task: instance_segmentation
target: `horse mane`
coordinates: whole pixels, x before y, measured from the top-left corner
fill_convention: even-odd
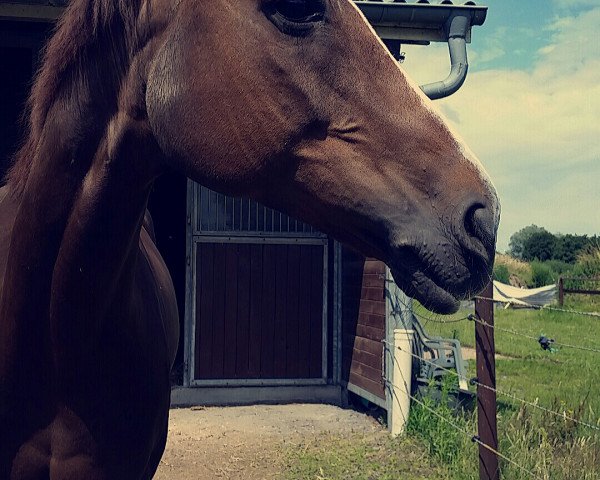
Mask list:
[[[24,134],[22,145],[13,157],[13,162],[6,176],[6,182],[10,185],[12,194],[17,198],[21,197],[25,188],[40,139],[51,108],[63,92],[67,97],[65,115],[80,113],[90,106],[90,92],[100,94],[89,87],[94,84],[102,85],[104,90],[116,90],[130,59],[131,51],[139,36],[136,26],[142,0],[72,0],[58,22],[52,36],[43,51],[41,66],[36,74],[23,116]],[[111,55],[115,73],[112,78],[100,68],[93,68],[97,59],[94,54]]]

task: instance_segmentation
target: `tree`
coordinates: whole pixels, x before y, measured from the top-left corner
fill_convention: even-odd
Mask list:
[[[532,234],[526,239],[523,245],[522,258],[527,261],[537,260],[542,261],[553,259],[557,240],[553,234],[545,230],[542,231],[539,231]]]
[[[568,263],[573,264],[576,262],[578,254],[590,243],[590,239],[585,235],[576,235],[569,234],[557,236],[555,250],[553,258]]]
[[[543,227],[539,227],[535,225],[532,225],[525,227],[520,230],[512,235],[509,242],[509,254],[514,257],[520,259],[524,259],[523,255],[523,251],[524,245],[528,238],[532,235],[536,233],[543,232],[547,232]]]

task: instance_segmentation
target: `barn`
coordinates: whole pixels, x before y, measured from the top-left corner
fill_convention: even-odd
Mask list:
[[[172,171],[157,180],[149,205],[155,225],[158,246],[172,274],[178,298],[181,324],[180,346],[174,374],[173,405],[304,401],[345,404],[349,392],[389,411],[392,405],[388,385],[392,374],[385,341],[393,341],[393,330],[412,321],[406,297],[396,288],[384,263],[366,258],[302,222],[247,199],[229,197],[192,182]],[[397,59],[402,60],[401,46],[408,43],[448,42],[452,67],[448,79],[421,87],[432,98],[439,98],[460,89],[466,73],[466,45],[471,39],[471,27],[484,24],[487,8],[470,1],[460,5],[451,1],[403,0],[355,1]],[[5,173],[11,153],[17,147],[21,133],[20,114],[44,43],[67,0],[1,0],[0,7],[0,93],[2,100],[0,115],[0,177]]]

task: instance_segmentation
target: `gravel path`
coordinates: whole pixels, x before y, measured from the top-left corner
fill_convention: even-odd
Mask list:
[[[281,445],[287,443],[298,445],[313,436],[324,433],[343,434],[373,432],[383,428],[371,418],[358,412],[327,405],[297,404],[293,405],[195,408],[171,410],[169,434],[166,450],[155,478],[159,480],[193,480],[231,479],[256,480],[280,478],[282,470]]]

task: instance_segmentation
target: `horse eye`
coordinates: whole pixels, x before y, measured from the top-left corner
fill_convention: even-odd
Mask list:
[[[324,13],[324,5],[322,1],[318,0],[277,0],[274,5],[274,9],[290,21],[301,22],[307,22],[321,19]]]
[[[270,19],[282,32],[292,35],[306,35],[311,29],[313,25],[323,19],[325,12],[325,4],[324,0],[274,0],[268,4],[265,10]]]

